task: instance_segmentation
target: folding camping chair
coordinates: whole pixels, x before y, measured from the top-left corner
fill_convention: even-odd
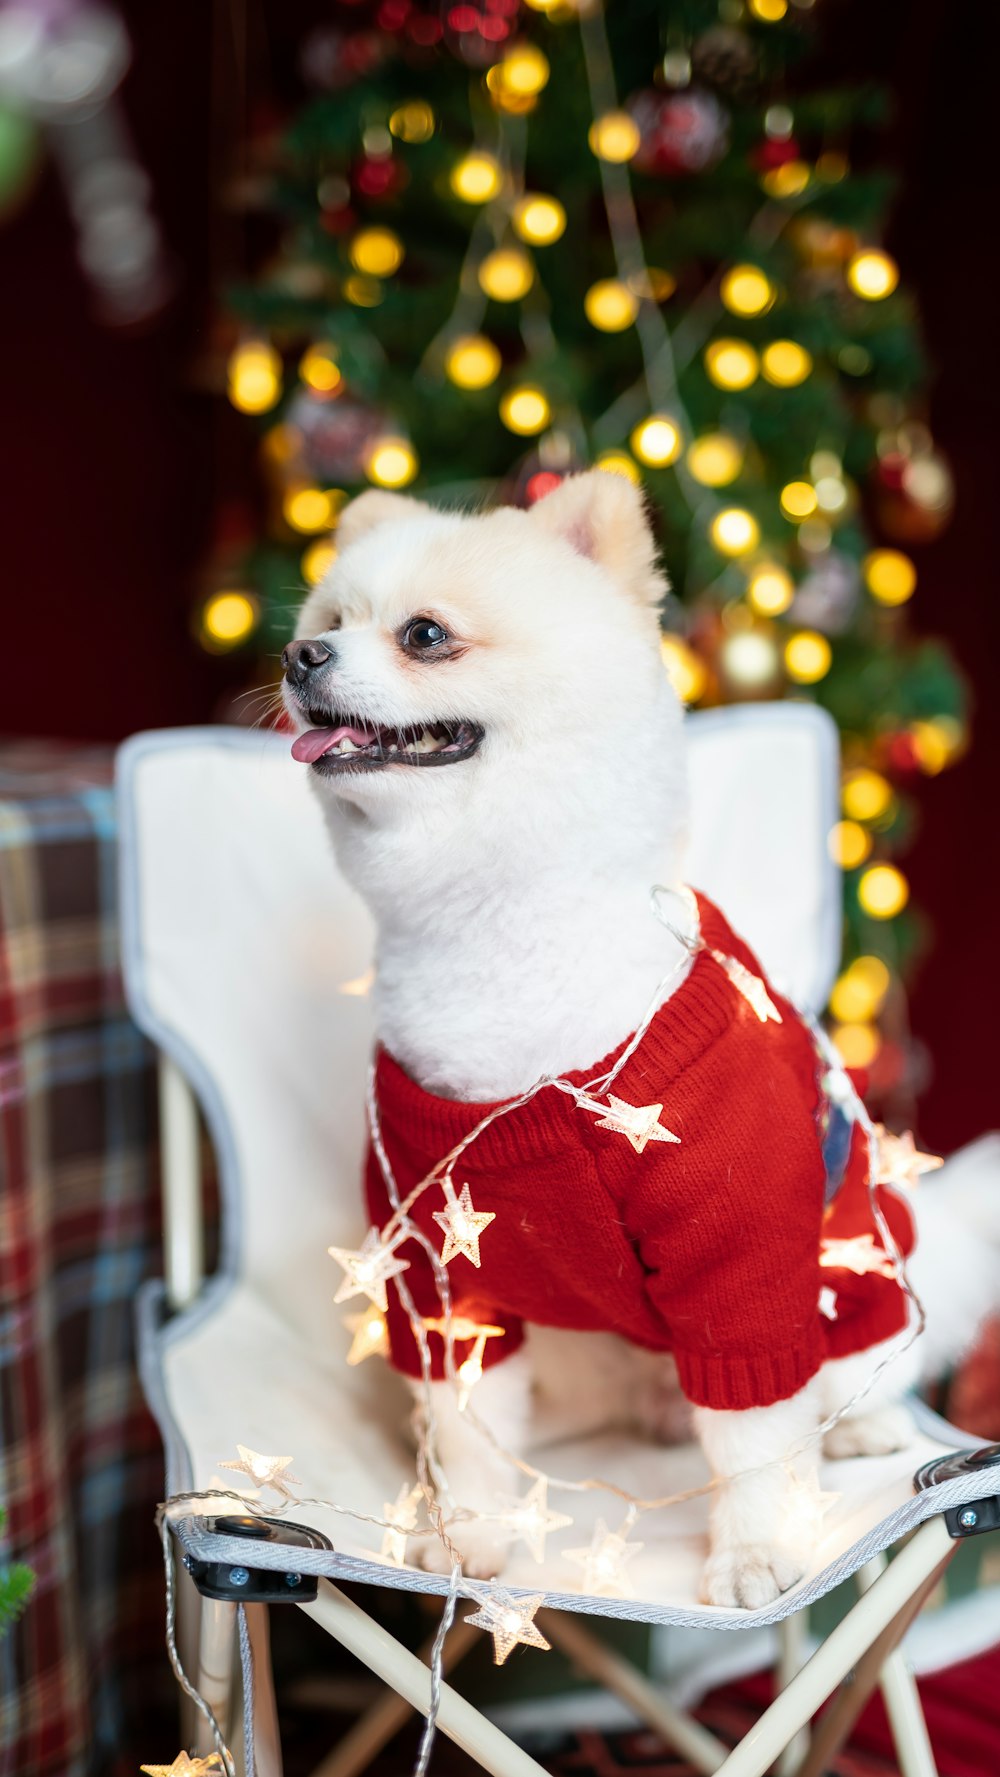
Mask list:
[[[413,1470],[403,1433],[407,1407],[398,1379],[379,1361],[350,1368],[328,1245],[356,1246],[364,1225],[359,1183],[365,1134],[363,1104],[373,1020],[364,988],[373,946],[367,912],[339,875],[304,770],[290,759],[287,738],[222,728],[140,734],[123,747],[120,763],[124,960],[130,1008],[161,1054],[166,1280],[146,1286],[139,1307],[143,1382],[165,1438],[168,1492],[227,1484],[220,1464],[239,1444],[292,1455],[305,1492],[379,1518]],[[538,1625],[574,1663],[620,1696],[701,1771],[760,1777],[783,1752],[782,1770],[818,1777],[877,1682],[884,1688],[904,1777],[934,1777],[919,1701],[898,1645],[964,1534],[999,1523],[1000,1449],[954,1459],[969,1441],[925,1411],[916,1446],[897,1455],[825,1464],[822,1485],[838,1494],[806,1578],[769,1608],[727,1612],[698,1603],[707,1509],[704,1497],[642,1519],[643,1556],[629,1567],[635,1598],[581,1595],[558,1548],[583,1543],[607,1503],[592,1494],[572,1495],[573,1527],[551,1540],[542,1566],[515,1553],[502,1579],[511,1593],[545,1594]],[[838,763],[834,725],[812,706],[768,705],[689,717],[693,782],[690,880],[719,899],[779,984],[812,1010],[823,1005],[839,959],[839,883],[826,844],[837,810]],[[170,1524],[179,1559],[204,1589],[179,1576],[194,1609],[183,1657],[224,1724],[231,1721],[234,1599],[283,1597],[297,1603],[393,1689],[320,1767],[324,1777],[353,1777],[412,1707],[428,1711],[429,1670],[335,1586],[338,1579],[442,1595],[448,1580],[379,1559],[380,1530],[322,1509],[290,1506],[292,1527],[239,1537],[193,1509]],[[778,1698],[734,1751],[667,1701],[642,1674],[604,1647],[585,1622],[602,1617],[730,1630],[781,1624]],[[566,1443],[538,1465],[574,1477],[597,1473],[646,1498],[705,1479],[699,1451],[663,1451],[624,1434]],[[438,1724],[491,1773],[541,1777],[541,1766],[445,1684]],[[218,1158],[222,1201],[221,1257],[215,1275],[203,1279],[196,1102],[205,1116]],[[256,1760],[261,1777],[280,1774],[280,1752],[267,1655],[267,1604],[247,1608],[256,1654]],[[806,1607],[853,1575],[862,1596],[801,1670]],[[446,1669],[480,1633],[457,1620],[445,1648]],[[802,1730],[839,1685],[809,1746]]]

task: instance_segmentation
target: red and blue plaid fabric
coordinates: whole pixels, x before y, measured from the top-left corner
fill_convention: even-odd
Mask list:
[[[160,1269],[155,1157],[155,1083],[151,1052],[125,1012],[119,975],[112,755],[107,751],[13,742],[0,747],[0,1370],[0,1500],[9,1512],[4,1557],[26,1560],[37,1572],[37,1587],[24,1618],[0,1645],[0,1771],[4,1777],[82,1777],[135,1771],[134,1748],[144,1743],[139,1722],[166,1667],[162,1638],[162,1570],[151,1516],[162,1488],[162,1451],[135,1374],[132,1319],[134,1295],[142,1279]]]

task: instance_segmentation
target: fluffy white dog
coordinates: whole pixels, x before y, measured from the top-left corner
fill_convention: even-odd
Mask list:
[[[669,992],[679,992],[692,963],[685,947],[649,914],[650,885],[682,882],[686,804],[682,714],[661,665],[657,611],[666,590],[639,492],[621,478],[597,471],[571,478],[528,512],[506,508],[472,516],[439,511],[408,498],[372,490],[344,512],[335,566],[307,600],[286,657],[285,702],[297,732],[293,752],[309,766],[341,865],[377,918],[376,1016],[380,1043],[419,1088],[440,1098],[488,1105],[522,1093],[540,1078],[591,1069],[639,1028],[657,983],[676,965]],[[694,1425],[713,1473],[727,1482],[715,1495],[704,1597],[714,1605],[760,1607],[802,1576],[812,1540],[788,1497],[818,1461],[815,1443],[788,1464],[781,1459],[856,1394],[885,1353],[877,1348],[827,1363],[790,1397],[742,1410],[695,1406]],[[633,1416],[660,1430],[677,1424],[669,1358],[638,1351],[626,1385],[619,1358],[607,1354],[573,1383],[569,1336],[559,1337],[559,1394],[584,1397],[593,1415],[621,1416],[624,1391]],[[485,1513],[510,1470],[463,1419],[452,1382],[433,1383],[441,1459],[456,1499]],[[909,1416],[898,1402],[918,1363],[911,1349],[827,1438],[830,1455],[888,1451],[909,1438]],[[995,1295],[996,1254],[970,1238],[959,1256],[961,1289],[920,1275],[943,1347],[955,1350]],[[536,1347],[532,1340],[484,1373],[475,1408],[507,1449],[525,1445]],[[453,1530],[469,1573],[493,1575],[504,1559],[492,1525],[470,1522]]]

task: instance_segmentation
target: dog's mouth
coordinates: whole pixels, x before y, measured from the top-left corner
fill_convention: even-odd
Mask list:
[[[482,726],[470,721],[442,721],[399,727],[384,726],[338,712],[310,708],[305,712],[312,726],[296,738],[292,747],[293,757],[327,775],[400,766],[420,767],[447,765],[470,758],[478,749],[485,735]]]

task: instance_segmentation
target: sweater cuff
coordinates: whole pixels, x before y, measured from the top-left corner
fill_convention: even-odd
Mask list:
[[[718,1410],[743,1410],[768,1406],[796,1394],[820,1368],[824,1355],[820,1333],[818,1328],[798,1346],[765,1354],[739,1354],[713,1355],[673,1348],[681,1386],[686,1397],[692,1404]]]

